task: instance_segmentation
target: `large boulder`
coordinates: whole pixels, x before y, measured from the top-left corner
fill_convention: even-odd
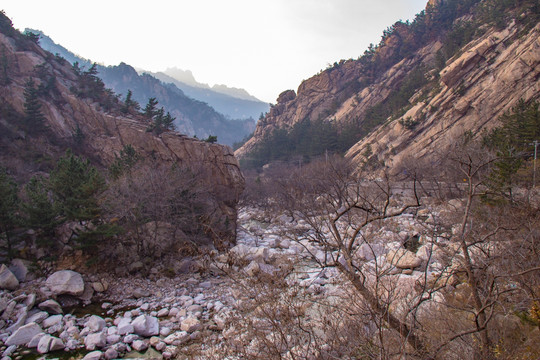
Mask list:
[[[67,295],[81,296],[84,292],[84,282],[81,275],[79,273],[69,270],[62,270],[54,273],[47,278],[46,284],[54,295],[69,294]]]
[[[17,289],[19,285],[19,282],[15,275],[5,266],[7,265],[2,264],[0,268],[0,289],[13,290]]]
[[[38,308],[49,313],[50,314],[54,315],[58,314],[62,314],[63,312],[61,305],[57,302],[51,299],[50,299],[43,302],[38,305]]]
[[[159,322],[157,318],[152,316],[145,315],[141,315],[135,319],[132,323],[135,333],[139,335],[144,337],[148,337],[152,336],[159,335]]]
[[[9,267],[9,269],[15,276],[19,282],[24,282],[28,273],[28,269],[24,261],[20,259],[14,259]]]
[[[20,345],[27,344],[36,335],[42,332],[41,328],[38,324],[34,323],[29,323],[17,329],[5,342],[6,346],[15,345]]]
[[[92,315],[88,320],[84,326],[90,330],[90,332],[97,332],[101,331],[105,326],[106,328],[106,323],[104,319],[99,316],[95,315]]]
[[[106,346],[107,342],[107,337],[105,333],[101,332],[97,333],[88,334],[84,340],[84,343],[87,350],[92,351],[96,349],[97,348],[102,348]]]
[[[396,250],[392,250],[387,254],[387,258],[389,262],[397,268],[404,269],[414,269],[422,264],[422,260],[418,257],[412,252],[402,248]]]

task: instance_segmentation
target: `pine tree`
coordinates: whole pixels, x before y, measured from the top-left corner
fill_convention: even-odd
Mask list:
[[[27,227],[40,232],[38,238],[38,245],[49,246],[53,244],[54,236],[54,229],[59,223],[57,218],[58,212],[53,203],[49,195],[49,185],[46,179],[39,177],[33,177],[25,187],[26,200],[22,205],[23,212],[25,216],[24,222]]]
[[[25,83],[24,96],[25,100],[24,105],[24,126],[27,131],[37,132],[41,131],[45,129],[45,118],[41,111],[41,104],[38,97],[38,91],[32,78]]]
[[[50,186],[57,211],[62,216],[68,221],[77,221],[81,222],[92,220],[99,218],[101,211],[98,201],[98,195],[104,191],[106,186],[104,178],[101,175],[88,161],[78,157],[68,150],[65,156],[59,159],[55,169],[51,172],[50,179]]]
[[[10,232],[18,225],[19,219],[17,214],[19,201],[17,194],[17,185],[7,173],[5,169],[0,169],[0,236],[5,238],[7,246],[6,246],[8,257],[12,259],[13,253],[13,239]]]
[[[68,150],[65,156],[58,160],[56,168],[50,173],[49,188],[52,193],[54,208],[58,214],[60,222],[77,221],[80,226],[78,230],[74,230],[72,235],[80,247],[95,254],[99,249],[100,243],[119,233],[121,229],[116,225],[103,222],[102,216],[103,210],[99,202],[99,196],[106,190],[106,184],[104,179],[98,171],[86,160],[78,157]]]
[[[156,110],[158,102],[155,97],[150,97],[152,98],[149,98],[148,102],[145,107],[143,113],[146,118],[151,119],[157,114],[157,110]]]
[[[132,91],[128,89],[125,100],[124,101],[124,105],[122,109],[122,112],[127,114],[128,113],[132,110],[138,111],[140,108],[140,106],[138,102],[132,99]]]
[[[167,113],[163,119],[163,128],[167,130],[175,130],[176,127],[175,126],[174,122],[175,118],[171,116],[171,115],[168,111]]]

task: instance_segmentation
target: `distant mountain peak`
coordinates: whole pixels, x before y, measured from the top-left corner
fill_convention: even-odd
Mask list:
[[[240,88],[232,87],[222,84],[215,84],[211,87],[207,84],[198,82],[195,78],[191,70],[184,70],[174,67],[171,68],[167,68],[164,72],[163,70],[162,73],[180,82],[190,86],[205,89],[209,89],[213,91],[233,97],[239,99],[259,102],[263,102],[257,98],[244,89]]]
[[[193,86],[204,88],[210,88],[208,84],[199,83],[195,78],[191,70],[183,70],[176,67],[171,67],[162,72],[173,78],[188,85]]]

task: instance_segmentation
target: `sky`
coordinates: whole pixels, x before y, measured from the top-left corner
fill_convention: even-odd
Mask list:
[[[80,56],[105,65],[116,65],[123,62],[138,68],[156,72],[172,67],[192,71],[197,81],[208,84],[224,84],[230,87],[243,88],[263,101],[273,103],[281,92],[288,89],[296,90],[301,83],[336,61],[360,57],[371,43],[379,43],[383,30],[399,20],[410,20],[425,7],[427,0],[146,0],[94,0],[86,2],[70,0],[1,0],[0,5],[17,29],[33,28],[42,31],[57,43]]]

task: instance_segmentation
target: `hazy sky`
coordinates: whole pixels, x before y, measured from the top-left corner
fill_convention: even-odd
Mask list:
[[[115,65],[122,61],[133,66],[152,71],[162,71],[169,67],[191,70],[198,81],[212,85],[216,83],[244,88],[263,101],[274,102],[281,91],[288,89],[296,90],[303,79],[307,79],[337,60],[359,57],[370,43],[378,43],[383,30],[397,21],[411,19],[426,6],[427,0],[147,0],[98,0],[88,1],[64,0],[1,0],[0,6],[20,31],[27,27],[41,30],[55,41],[78,55],[106,65]]]

